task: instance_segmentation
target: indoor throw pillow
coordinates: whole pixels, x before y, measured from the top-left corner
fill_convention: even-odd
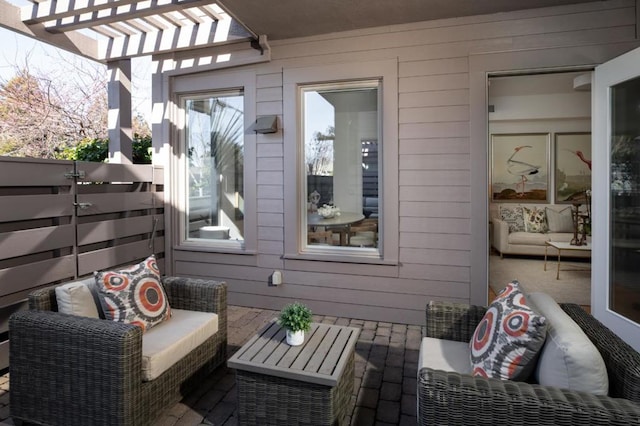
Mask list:
[[[573,217],[571,207],[567,207],[561,210],[557,211],[551,208],[547,207],[545,209],[546,213],[547,223],[550,232],[568,233],[572,233],[574,229]]]
[[[510,207],[506,207],[500,206],[500,215],[502,220],[507,223],[509,228],[509,232],[518,232],[525,231],[525,227],[522,207],[518,206]]]
[[[537,314],[526,305],[524,295],[519,287],[519,283],[515,280],[506,286],[491,304],[476,329],[470,342],[470,358],[473,375],[483,377],[516,380],[526,380],[533,371],[538,354],[544,344],[547,326],[545,318]]]
[[[545,210],[534,207],[533,208],[523,207],[524,215],[524,220],[525,228],[526,232],[535,233],[542,233],[547,232],[548,228],[547,227]]]
[[[151,255],[143,261],[135,265],[118,270],[98,272],[94,272],[101,303],[105,314],[106,319],[133,324],[142,328],[143,332],[170,317],[170,309],[167,298],[161,283],[161,279],[155,256]]]

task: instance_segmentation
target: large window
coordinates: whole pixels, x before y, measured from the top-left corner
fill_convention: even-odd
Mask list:
[[[398,65],[396,59],[378,61],[315,65],[308,67],[285,69],[283,73],[284,182],[284,257],[289,259],[360,264],[353,271],[365,271],[369,264],[396,266],[398,261],[399,211],[398,137],[400,129],[398,122]],[[305,263],[304,267],[310,270],[324,271],[326,265],[322,263]],[[323,218],[321,213],[325,210],[331,213],[331,206],[341,214],[332,218]]]
[[[199,241],[221,240],[243,241],[245,236],[244,227],[244,126],[243,93],[240,89],[206,94],[186,95],[181,97],[184,125],[185,181],[187,185],[184,216],[184,234],[186,240]]]
[[[305,212],[306,222],[303,227],[307,247],[358,248],[376,252],[379,244],[379,229],[382,217],[380,208],[379,175],[380,169],[378,153],[380,146],[380,80],[361,81],[300,86],[303,116],[302,128],[304,183],[301,209]]]

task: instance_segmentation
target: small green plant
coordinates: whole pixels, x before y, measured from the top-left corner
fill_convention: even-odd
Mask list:
[[[295,302],[285,306],[280,313],[278,321],[281,326],[293,332],[302,330],[306,332],[310,331],[312,319],[312,312],[307,306],[299,302]]]

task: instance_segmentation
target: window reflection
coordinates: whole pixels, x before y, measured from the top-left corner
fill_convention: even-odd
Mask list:
[[[241,92],[235,91],[183,98],[183,103],[185,114],[185,150],[187,154],[187,181],[189,185],[186,218],[186,234],[188,239],[219,240],[243,240],[244,204],[243,181],[244,150],[243,127],[243,96]]]
[[[379,181],[379,81],[369,81],[309,86],[303,88],[303,124],[305,185],[303,195],[307,221],[305,229],[307,246],[358,247],[375,249],[379,246],[378,231],[380,218]]]
[[[610,309],[640,324],[640,270],[637,265],[640,264],[640,78],[636,78],[611,87],[612,115],[611,166],[610,175],[611,216],[610,287]]]

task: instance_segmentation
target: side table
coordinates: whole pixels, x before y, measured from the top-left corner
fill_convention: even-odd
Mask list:
[[[568,242],[563,242],[545,241],[545,250],[544,271],[548,270],[547,269],[547,251],[548,247],[553,247],[558,251],[557,262],[557,269],[556,278],[558,281],[559,276],[561,260],[561,256],[562,250],[569,251],[591,251],[591,244],[587,243],[586,245],[578,246],[572,245]]]
[[[304,345],[293,347],[285,342],[285,331],[277,324],[276,320],[272,320],[235,353],[227,362],[228,367],[236,369],[237,400],[239,425],[278,425],[289,424],[312,425],[326,425],[343,424],[350,404],[354,383],[354,352],[360,329],[352,327],[313,323],[310,331],[306,333]]]

